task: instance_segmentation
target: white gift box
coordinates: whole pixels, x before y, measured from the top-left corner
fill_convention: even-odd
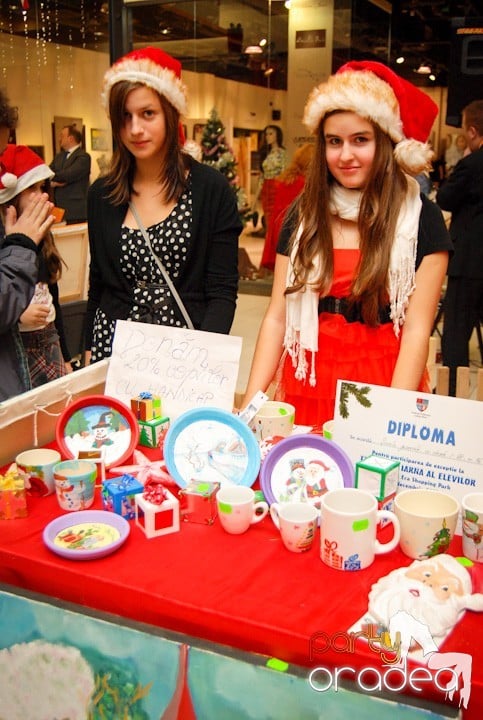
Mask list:
[[[135,495],[135,522],[143,531],[148,539],[180,531],[180,522],[179,501],[167,490],[165,490],[167,497],[161,504],[154,504],[144,498],[141,492]]]
[[[382,501],[394,495],[397,491],[399,478],[399,461],[389,460],[374,454],[355,463],[355,486],[360,489],[368,491],[375,496],[378,500]]]

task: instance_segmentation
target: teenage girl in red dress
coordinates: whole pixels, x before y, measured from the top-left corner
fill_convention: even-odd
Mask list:
[[[277,379],[276,397],[295,405],[297,423],[318,426],[334,416],[337,379],[415,390],[428,390],[426,367],[429,339],[452,246],[439,207],[421,195],[413,176],[426,167],[432,154],[426,142],[438,111],[431,98],[378,62],[349,62],[311,93],[305,109],[304,123],[315,135],[315,153],[303,192],[284,223],[277,250],[272,296],[261,325],[244,402]]]

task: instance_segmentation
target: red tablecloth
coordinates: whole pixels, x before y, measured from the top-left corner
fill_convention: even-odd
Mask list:
[[[62,514],[54,495],[44,498],[29,498],[29,516],[25,519],[0,521],[0,580],[15,586],[233,647],[274,657],[302,666],[349,667],[358,670],[368,666],[382,668],[380,660],[364,641],[357,641],[355,653],[330,651],[310,659],[310,638],[316,633],[325,632],[329,637],[347,630],[367,611],[367,596],[373,583],[396,567],[408,565],[411,561],[398,550],[377,558],[370,568],[352,574],[330,569],[320,561],[317,541],[307,553],[295,554],[284,549],[278,533],[269,516],[239,537],[225,534],[218,521],[212,526],[182,523],[181,532],[148,540],[132,520],[129,538],[118,551],[102,559],[76,562],[64,559],[52,553],[43,543],[42,532],[48,521]],[[473,658],[472,693],[465,720],[480,720],[483,706],[483,615],[468,611],[440,650],[470,653]],[[444,703],[444,695],[427,682],[420,697]],[[451,555],[461,555],[461,539],[456,537],[451,548]],[[97,489],[94,508],[102,508],[100,493]]]

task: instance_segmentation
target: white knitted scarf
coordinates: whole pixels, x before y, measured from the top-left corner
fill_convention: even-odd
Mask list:
[[[415,287],[415,266],[419,221],[422,204],[419,185],[415,179],[407,175],[408,191],[400,211],[396,226],[395,238],[391,252],[388,279],[388,287],[390,306],[390,314],[395,334],[399,335],[400,326],[404,323],[405,313],[409,298]],[[286,328],[284,340],[284,346],[291,357],[297,379],[306,381],[309,362],[306,355],[310,355],[310,367],[309,382],[311,386],[316,386],[315,355],[318,350],[318,311],[319,293],[315,284],[319,271],[318,261],[314,258],[314,266],[304,287],[299,291],[286,296]],[[357,221],[361,199],[361,191],[349,190],[335,183],[331,190],[330,212],[346,220]],[[302,224],[298,230],[289,261],[287,275],[287,288],[293,284],[294,274],[293,264],[298,248],[298,243],[302,230]]]

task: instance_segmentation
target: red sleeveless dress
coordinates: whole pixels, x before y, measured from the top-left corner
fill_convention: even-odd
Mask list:
[[[395,336],[392,321],[373,328],[359,322],[348,323],[342,315],[324,312],[319,315],[318,351],[316,355],[316,385],[312,388],[308,379],[301,381],[295,379],[292,359],[285,352],[280,365],[275,397],[295,405],[295,423],[319,427],[326,421],[333,418],[337,383],[338,379],[354,382],[390,386],[399,351],[400,337]],[[334,249],[334,279],[329,295],[341,298],[347,297],[359,258],[359,249]],[[419,390],[429,390],[425,377]]]

